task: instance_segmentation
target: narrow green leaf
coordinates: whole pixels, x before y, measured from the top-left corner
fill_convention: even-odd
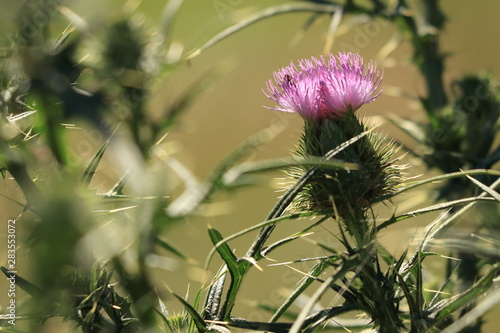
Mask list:
[[[271,252],[277,248],[290,242],[294,240],[309,234],[309,231],[313,228],[321,224],[326,220],[330,218],[330,216],[325,216],[318,221],[314,223],[306,228],[290,236],[276,242],[270,245],[262,251],[262,256],[266,256]]]
[[[421,311],[420,310],[413,298],[409,286],[404,279],[404,278],[398,275],[398,279],[399,283],[398,284],[402,291],[407,301],[408,306],[411,318],[411,330],[416,332],[418,320],[420,316]]]
[[[83,173],[81,177],[81,182],[85,185],[89,185],[101,160],[104,154],[109,143],[109,141],[106,141],[92,158],[85,169],[84,169]]]
[[[337,8],[334,12],[330,21],[330,25],[328,30],[324,48],[323,50],[323,54],[327,54],[331,51],[337,32],[338,28],[340,25],[342,21],[343,13],[343,6],[338,5]]]
[[[207,324],[199,314],[195,308],[194,308],[183,298],[174,293],[174,292],[170,291],[173,296],[182,303],[186,311],[190,314],[191,318],[199,332],[206,332],[207,330]]]

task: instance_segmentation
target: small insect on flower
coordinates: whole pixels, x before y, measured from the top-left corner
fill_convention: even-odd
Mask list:
[[[351,53],[340,53],[336,56],[330,53],[327,61],[324,57],[298,60],[298,69],[293,62],[289,66],[285,67],[274,73],[274,80],[267,81],[267,96],[279,105],[271,109],[289,112],[296,112],[308,120],[314,121],[318,119],[342,117],[346,112],[354,112],[364,104],[374,101],[381,94],[382,89],[378,91],[383,75],[377,71],[375,62],[371,61],[367,64],[363,64],[363,59],[359,54]]]
[[[284,76],[285,81],[290,84],[293,84],[292,77],[291,75],[287,74]]]

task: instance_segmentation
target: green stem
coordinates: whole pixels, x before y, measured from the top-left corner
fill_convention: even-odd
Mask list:
[[[436,0],[423,0],[426,21],[419,25],[415,17],[403,14],[399,16],[404,30],[410,32],[410,40],[414,47],[413,60],[423,75],[427,89],[428,96],[424,101],[428,112],[435,112],[446,106],[448,101],[444,86],[443,78],[444,66],[444,58],[440,51],[438,34],[433,30],[442,28],[445,20],[443,15]],[[400,0],[399,5],[400,9],[407,9],[407,5],[405,0]]]

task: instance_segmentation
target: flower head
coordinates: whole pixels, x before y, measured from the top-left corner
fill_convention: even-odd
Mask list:
[[[299,69],[292,63],[287,67],[285,67],[274,73],[274,84],[272,80],[267,81],[267,97],[279,104],[274,108],[270,108],[275,110],[298,113],[308,120],[315,120],[325,118],[340,118],[347,112],[353,112],[364,104],[372,102],[381,94],[382,90],[377,91],[382,79],[383,73],[379,73],[376,69],[376,64],[372,61],[365,65],[361,56],[350,52],[345,54],[340,52],[336,57],[330,53],[328,61],[324,57],[299,60]]]

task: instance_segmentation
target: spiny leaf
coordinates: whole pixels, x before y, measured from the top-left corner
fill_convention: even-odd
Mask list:
[[[302,213],[297,213],[280,217],[275,219],[267,220],[262,222],[240,231],[221,240],[216,244],[215,244],[213,249],[209,253],[204,267],[208,267],[208,265],[217,247],[224,243],[241,236],[247,233],[261,228],[269,225],[283,222],[291,219],[295,219],[303,217],[307,217],[314,216],[319,214],[315,212],[304,212]]]
[[[224,265],[214,279],[213,279],[208,291],[204,306],[204,318],[207,314],[209,319],[213,319],[218,318],[219,312],[220,311],[222,295],[224,286],[227,276],[227,267],[228,266]]]

